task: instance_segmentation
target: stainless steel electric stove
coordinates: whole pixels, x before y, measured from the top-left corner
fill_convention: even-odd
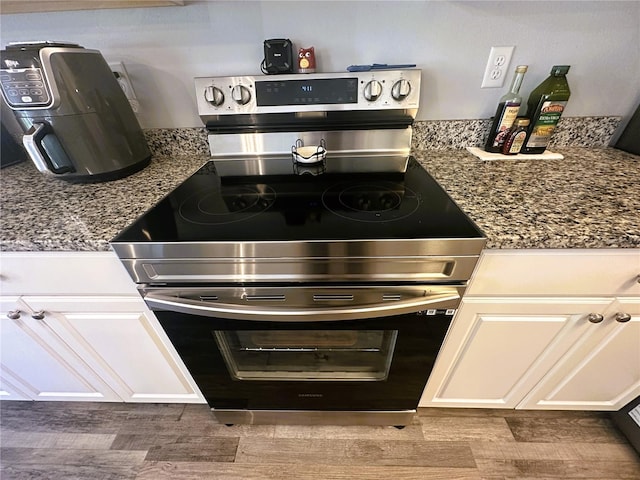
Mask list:
[[[196,78],[197,106],[209,136],[211,160],[115,238],[112,245],[199,386],[217,418],[226,423],[368,423],[403,425],[411,420],[439,350],[485,242],[484,235],[410,153],[412,129],[420,98],[420,69],[350,73]]]

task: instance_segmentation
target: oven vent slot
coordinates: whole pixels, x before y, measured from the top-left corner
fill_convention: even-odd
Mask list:
[[[245,294],[244,299],[248,301],[284,301],[286,300],[286,296],[282,294],[278,295],[274,294],[275,295],[246,295]]]
[[[402,297],[401,294],[383,294],[382,299],[384,301],[400,301]]]
[[[328,301],[353,301],[355,297],[351,294],[313,294],[313,300],[317,302]]]
[[[214,302],[219,300],[219,297],[215,295],[201,295],[200,297],[200,301],[207,302]]]

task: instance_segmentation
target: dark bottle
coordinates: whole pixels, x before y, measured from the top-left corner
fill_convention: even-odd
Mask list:
[[[505,155],[514,155],[519,153],[526,137],[528,128],[530,122],[528,118],[518,117],[512,127],[507,134],[505,141],[502,147],[502,153]]]
[[[501,148],[506,134],[513,124],[519,112],[520,106],[523,98],[519,95],[519,91],[528,66],[524,65],[516,66],[514,77],[509,92],[501,97],[494,118],[485,146],[485,151],[490,152],[497,153],[501,152]]]
[[[526,116],[530,119],[530,126],[521,153],[534,154],[543,153],[564,110],[570,96],[570,91],[566,76],[571,66],[553,66],[549,77],[545,80],[532,91],[528,99]]]

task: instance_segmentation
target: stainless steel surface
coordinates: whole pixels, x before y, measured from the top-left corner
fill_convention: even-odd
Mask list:
[[[620,323],[625,323],[631,320],[631,315],[627,313],[623,312],[618,312],[615,316],[615,320]]]
[[[266,241],[222,242],[155,242],[151,244],[147,242],[112,243],[112,247],[121,259],[161,260],[182,259],[209,259],[223,265],[249,262],[245,268],[257,263],[278,261],[287,262],[288,258],[297,261],[318,260],[320,264],[329,262],[332,258],[341,263],[348,259],[358,263],[397,260],[408,265],[422,262],[432,257],[459,258],[462,263],[465,257],[473,257],[474,262],[479,256],[485,243],[485,238],[455,239],[444,238],[438,239],[399,239],[320,241],[302,241],[270,242]],[[334,273],[341,274],[345,270],[336,265]]]
[[[236,424],[298,425],[370,425],[405,426],[411,424],[417,410],[386,411],[344,411],[272,410],[245,410],[217,409],[213,408],[212,413],[219,422],[229,425]]]
[[[179,283],[246,282],[269,281],[290,282],[315,281],[420,282],[439,283],[463,282],[468,280],[478,260],[484,241],[479,239],[463,241],[406,240],[335,242],[288,242],[224,243],[211,242],[203,243],[133,244],[111,244],[135,283]]]
[[[405,110],[410,116],[415,117],[419,104],[421,73],[420,69],[407,69],[403,70],[385,70],[365,72],[345,72],[298,74],[290,74],[270,76],[195,77],[195,86],[198,112],[204,123],[219,121],[221,116],[244,114],[248,115],[278,113],[332,111]],[[333,79],[336,78],[353,78],[359,85],[359,94],[356,103],[342,104],[329,104],[260,106],[256,105],[255,86],[257,81],[276,81],[320,79]],[[405,98],[395,99],[392,95],[392,87],[402,79],[410,86],[409,92]],[[367,100],[364,91],[371,91],[372,82],[378,82],[381,90],[375,99]],[[218,105],[210,101],[212,97],[212,87],[218,89],[225,99]],[[369,85],[368,89],[363,87]]]
[[[324,287],[320,286],[242,287],[213,287],[204,289],[195,287],[173,288],[142,288],[141,292],[148,306],[152,309],[169,310],[194,315],[257,321],[285,321],[309,322],[363,319],[397,315],[431,309],[456,310],[465,290],[465,286],[445,286],[415,285],[407,286],[377,285],[373,286],[340,286]]]
[[[266,174],[273,175],[289,175],[297,173],[303,169],[313,167],[314,165],[302,165],[293,161],[290,157],[255,155],[251,157],[226,157],[214,158],[217,174],[222,177],[231,176],[260,175]],[[317,163],[324,166],[324,173],[373,173],[377,172],[402,173],[406,171],[409,156],[403,155],[372,155],[364,157],[356,155],[342,155],[338,157],[328,152],[324,161]]]
[[[230,134],[212,133],[208,135],[211,155],[217,160],[220,156],[232,159],[239,157],[257,155],[261,157],[272,155],[288,155],[298,139],[305,145],[320,145],[321,140],[325,140],[328,158],[349,154],[361,156],[366,162],[368,156],[377,154],[394,155],[407,157],[410,153],[412,133],[411,126],[400,129],[331,130],[306,130],[299,131],[295,129],[284,132],[252,133],[234,133]],[[378,164],[370,167],[367,171],[375,171],[373,167],[382,167]]]
[[[603,321],[604,320],[604,316],[602,314],[590,313],[587,318],[590,323],[599,323]]]

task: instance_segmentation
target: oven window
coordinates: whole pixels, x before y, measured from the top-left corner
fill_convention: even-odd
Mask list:
[[[234,331],[214,331],[213,334],[232,378],[239,380],[326,381],[346,380],[351,381],[384,381],[388,376],[397,337],[397,330],[238,330]]]

